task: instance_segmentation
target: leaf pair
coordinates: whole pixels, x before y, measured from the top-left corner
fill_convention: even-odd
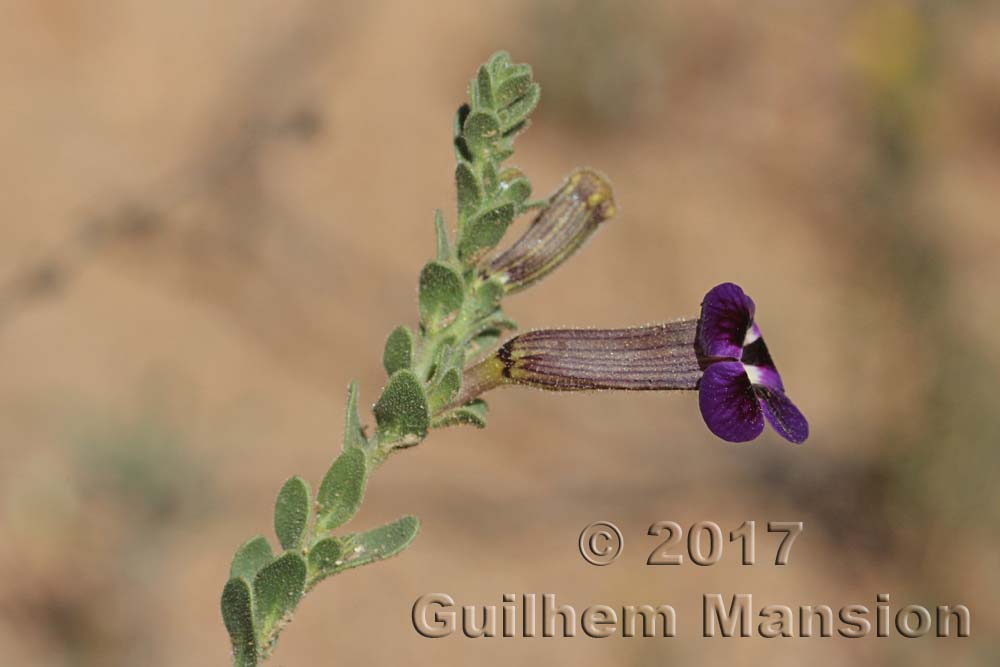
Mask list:
[[[317,542],[309,552],[308,565],[307,589],[327,578],[343,571],[372,563],[398,554],[410,544],[419,532],[419,520],[414,516],[405,516],[390,523],[368,531],[337,537],[328,537]]]
[[[233,646],[234,664],[240,667],[257,665],[260,658],[267,656],[274,646],[280,625],[294,609],[304,592],[306,584],[306,565],[301,553],[289,551],[272,560],[270,546],[263,536],[258,535],[242,545],[235,555],[231,567],[231,577],[224,588],[221,600],[222,615]]]

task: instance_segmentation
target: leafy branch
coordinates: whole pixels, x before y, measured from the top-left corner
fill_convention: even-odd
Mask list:
[[[306,480],[295,475],[284,483],[275,502],[274,528],[281,551],[276,554],[267,538],[259,534],[238,547],[221,598],[222,617],[232,642],[234,665],[248,667],[269,657],[302,596],[321,581],[342,572],[398,554],[410,544],[419,531],[419,519],[410,515],[368,531],[335,534],[360,508],[368,478],[394,451],[419,444],[431,429],[463,424],[485,427],[486,403],[479,398],[459,399],[466,363],[493,347],[504,330],[517,328],[501,309],[501,298],[510,291],[507,274],[484,271],[481,260],[500,242],[512,220],[531,208],[545,205],[548,201],[530,202],[531,185],[520,170],[502,166],[513,154],[513,139],[528,126],[529,116],[539,101],[540,89],[528,65],[514,64],[506,53],[498,53],[480,68],[469,86],[469,103],[462,106],[455,117],[454,146],[456,155],[457,235],[451,240],[441,210],[435,214],[436,256],[422,268],[419,279],[419,326],[415,332],[403,324],[388,335],[382,360],[389,379],[373,408],[376,428],[369,436],[357,415],[358,387],[353,381],[348,390],[343,449],[322,480],[314,497]]]

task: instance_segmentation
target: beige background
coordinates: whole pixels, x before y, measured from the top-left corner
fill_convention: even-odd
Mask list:
[[[493,397],[488,430],[452,429],[389,461],[374,479],[355,527],[366,528],[408,512],[422,517],[423,533],[404,556],[326,582],[304,601],[281,641],[275,664],[812,664],[996,664],[998,656],[998,362],[1000,224],[1000,8],[995,3],[815,2],[547,3],[147,2],[26,0],[4,3],[0,55],[0,645],[10,665],[221,665],[229,658],[217,601],[234,548],[251,534],[270,531],[270,504],[283,479],[298,472],[316,483],[339,446],[344,388],[355,377],[369,406],[385,379],[378,359],[386,332],[415,318],[415,276],[432,251],[432,211],[443,206],[453,222],[451,117],[476,66],[498,47],[533,65],[544,90],[541,107],[515,158],[544,195],[575,165],[592,165],[612,177],[620,213],[573,261],[541,285],[509,300],[509,312],[526,327],[636,324],[695,314],[704,291],[727,279],[747,288],[791,396],[810,418],[813,435],[805,446],[791,446],[769,431],[753,445],[733,446],[710,437],[692,395],[556,395],[507,390]],[[498,604],[503,592],[553,592],[574,605],[670,602],[680,614],[680,637],[670,640],[425,640],[409,627],[410,605],[426,592],[448,592],[463,604]],[[700,594],[750,592],[758,603],[874,604],[876,592],[889,592],[895,604],[966,603],[973,611],[972,639],[699,640]],[[642,564],[655,543],[644,530],[662,519],[717,522],[728,531],[746,520],[803,520],[807,526],[784,569],[767,563],[773,535],[758,534],[758,566],[739,567],[732,548],[715,567],[652,568]],[[626,533],[626,554],[610,568],[591,568],[575,552],[579,530],[596,519],[614,519]]]

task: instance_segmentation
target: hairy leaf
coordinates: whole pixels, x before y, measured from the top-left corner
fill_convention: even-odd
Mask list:
[[[233,651],[233,663],[235,667],[255,667],[258,663],[258,651],[255,632],[252,605],[252,598],[250,586],[245,579],[237,577],[229,580],[224,587],[221,599],[221,610],[225,626],[230,637]]]
[[[503,201],[507,201],[513,203],[516,207],[520,207],[528,198],[531,194],[532,190],[530,182],[523,178],[519,178],[512,181],[502,183],[501,186],[502,193],[501,197]]]
[[[350,520],[356,513],[362,501],[367,479],[367,470],[366,455],[360,448],[345,449],[332,465],[322,480],[317,496],[317,518],[314,533],[319,536],[323,536]]]
[[[484,65],[479,67],[475,84],[475,94],[473,97],[477,107],[493,108],[494,104],[493,97],[493,85],[488,67]]]
[[[492,55],[487,64],[487,66],[494,77],[500,78],[506,70],[507,68],[511,67],[511,56],[505,51],[498,51]]]
[[[457,393],[461,385],[461,372],[456,368],[449,368],[441,377],[441,379],[432,389],[428,397],[429,409],[432,414],[437,412],[448,404]]]
[[[266,654],[271,647],[268,643],[277,624],[287,615],[293,611],[304,591],[306,576],[306,565],[302,556],[296,552],[287,552],[259,571],[253,582],[254,620],[261,652]]]
[[[398,370],[410,368],[413,362],[415,345],[414,333],[407,327],[401,325],[392,331],[386,341],[383,356],[383,364],[387,374],[391,375]]]
[[[475,258],[484,251],[494,247],[502,238],[513,219],[515,212],[514,205],[510,203],[505,203],[482,213],[471,221],[462,232],[458,247],[458,254],[460,259],[466,262]]]
[[[468,162],[460,161],[456,168],[455,175],[458,209],[460,215],[464,215],[477,210],[483,200],[483,193],[479,181]]]
[[[429,262],[422,270],[419,282],[419,299],[421,322],[428,330],[435,331],[445,328],[454,320],[462,306],[464,299],[464,284],[460,275],[453,268],[438,262]]]
[[[500,121],[494,113],[485,111],[474,111],[466,118],[462,133],[473,155],[480,155],[492,145],[501,136],[501,126]]]
[[[237,578],[242,577],[248,581],[252,581],[257,572],[273,558],[272,549],[267,539],[262,535],[256,535],[242,544],[237,550],[231,563],[230,578]]]
[[[300,477],[294,476],[286,481],[276,498],[274,517],[274,528],[280,544],[286,550],[297,549],[301,547],[303,537],[310,515],[310,494],[309,487],[306,481]]]
[[[346,449],[354,448],[365,449],[368,445],[358,414],[358,382],[352,381],[348,388],[348,397],[345,412],[345,426],[343,447]]]
[[[411,370],[401,370],[394,373],[378,401],[373,408],[382,442],[395,443],[415,444],[425,437],[429,426],[428,408],[422,384]]]
[[[309,579],[309,586],[313,585],[330,574],[342,564],[342,543],[340,537],[327,537],[315,544],[310,551],[308,557]]]
[[[485,428],[486,424],[487,404],[482,399],[476,399],[465,405],[450,411],[434,421],[434,428],[441,428],[453,425],[467,424],[475,426],[479,428]]]
[[[505,136],[509,136],[512,130],[521,131],[527,125],[521,125],[535,108],[540,100],[540,87],[536,84],[532,84],[524,95],[499,113],[499,120],[502,126],[502,132]]]
[[[383,526],[365,532],[352,534],[345,537],[341,565],[336,569],[344,570],[364,565],[396,555],[406,548],[413,540],[419,532],[419,519],[414,516],[405,516],[397,520]]]
[[[510,105],[525,95],[530,91],[532,84],[532,76],[530,71],[516,75],[505,80],[497,89],[494,96],[495,108],[502,109]]]

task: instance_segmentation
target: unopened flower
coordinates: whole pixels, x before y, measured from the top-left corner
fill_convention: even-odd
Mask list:
[[[791,442],[802,443],[808,436],[807,420],[785,395],[783,385],[754,319],[755,305],[736,284],[725,283],[712,289],[703,300],[701,317],[626,329],[563,329],[530,331],[508,340],[496,353],[466,371],[457,405],[498,386],[523,385],[549,390],[698,390],[701,413],[710,430],[725,441],[742,442],[752,440],[762,433],[765,417],[779,434]]]
[[[603,176],[589,169],[576,169],[562,184],[523,235],[509,248],[489,262],[484,271],[487,275],[498,276],[504,284],[506,293],[518,292],[544,278],[581,247],[600,224],[614,216],[615,208],[610,184]]]

